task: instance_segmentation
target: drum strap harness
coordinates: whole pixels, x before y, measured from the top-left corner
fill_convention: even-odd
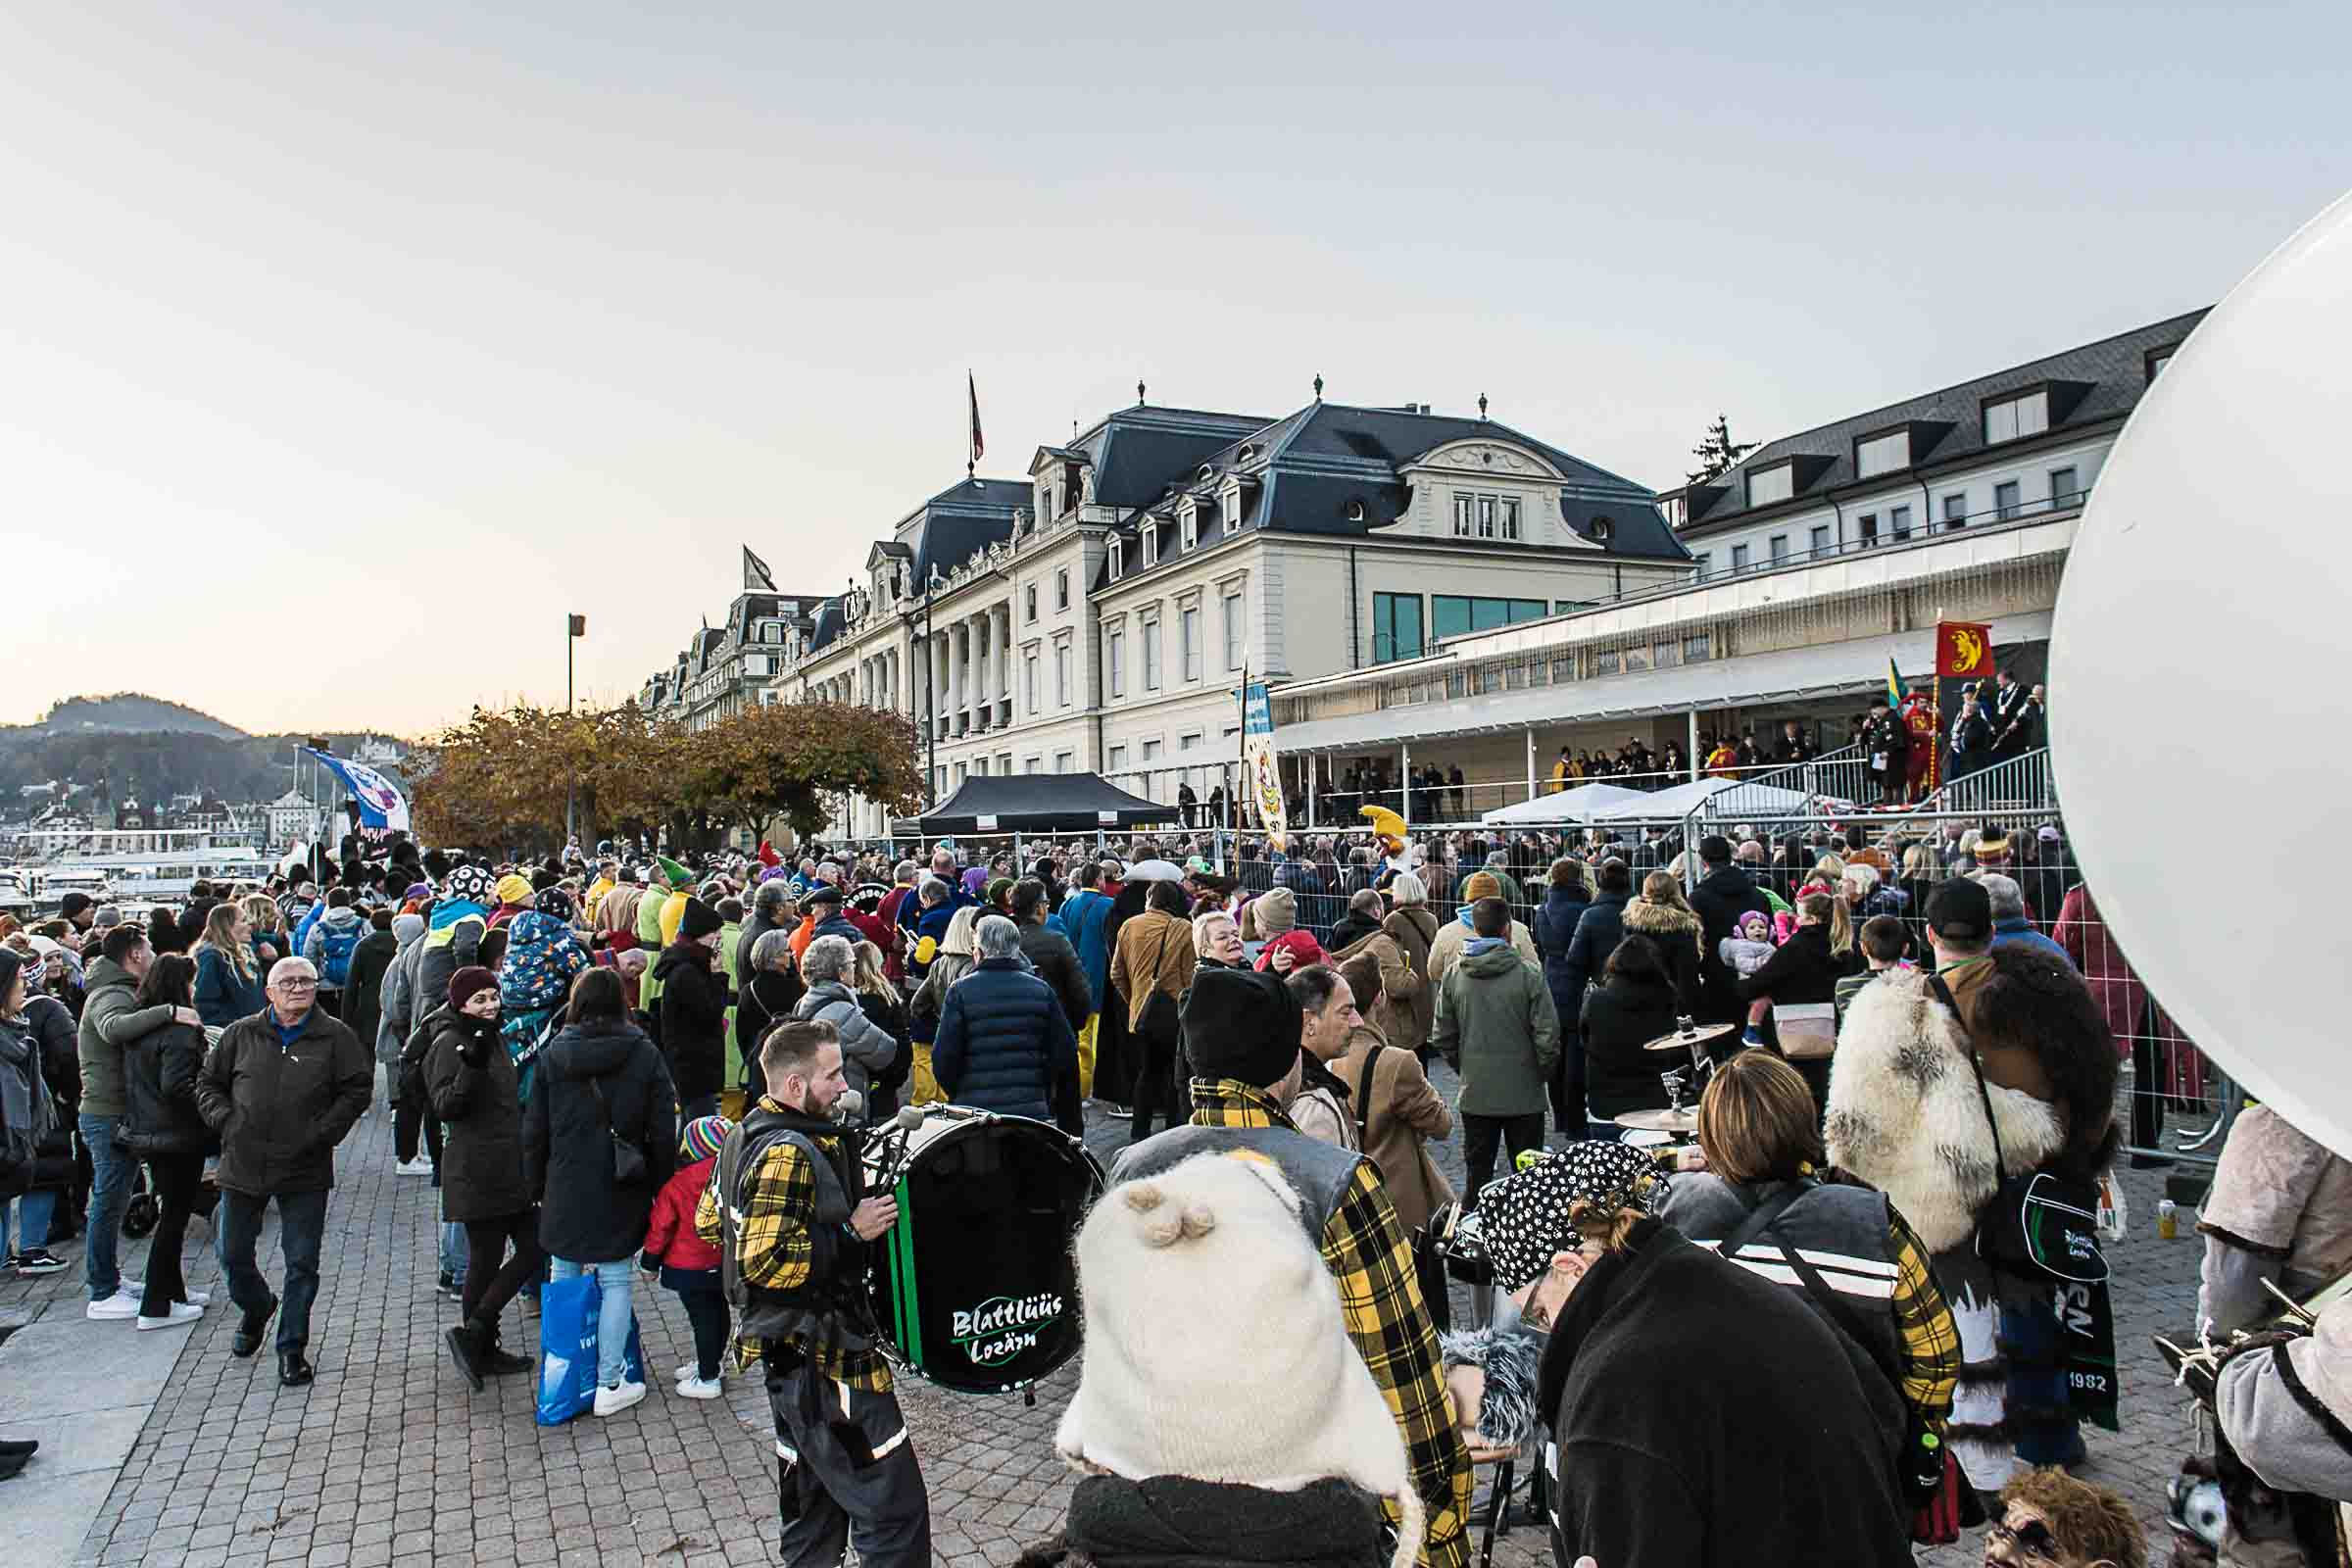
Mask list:
[[[745,1337],[764,1340],[791,1337],[815,1345],[861,1351],[873,1346],[874,1335],[856,1252],[861,1246],[846,1228],[860,1194],[858,1177],[848,1175],[820,1150],[810,1133],[793,1124],[803,1119],[757,1108],[731,1131],[721,1151],[715,1175],[721,1197],[722,1240],[721,1284]],[[793,1144],[810,1164],[816,1190],[815,1212],[809,1223],[810,1264],[808,1279],[796,1289],[781,1291],[753,1287],[743,1277],[741,1260],[745,1171],[756,1171],[773,1146],[780,1142]],[[813,1124],[836,1138],[847,1137],[829,1124]],[[858,1168],[853,1156],[847,1161],[853,1173]]]

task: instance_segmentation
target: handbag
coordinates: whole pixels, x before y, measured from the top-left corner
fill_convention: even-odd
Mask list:
[[[609,1103],[597,1079],[589,1077],[586,1081],[604,1115],[611,1144],[612,1164],[612,1179],[615,1186],[643,1185],[648,1179],[648,1165],[644,1152],[635,1144],[623,1138],[613,1126]]]
[[[1425,1302],[1438,1333],[1447,1332],[1452,1325],[1446,1260],[1430,1226],[1440,1208],[1430,1182],[1426,1155],[1416,1147],[1415,1162],[1430,1219],[1411,1231],[1408,1240],[1416,1277]],[[1368,1147],[1368,1123],[1372,1082],[1380,1052],[1389,1049],[1384,1043],[1368,1051],[1355,1087],[1358,1152]]]
[[[1837,1042],[1836,1006],[1834,1003],[1777,1004],[1771,1008],[1776,1038],[1783,1055],[1791,1060],[1824,1060],[1834,1054]]]

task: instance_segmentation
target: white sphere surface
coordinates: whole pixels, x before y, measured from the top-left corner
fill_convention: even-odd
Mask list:
[[[2060,801],[2093,897],[2134,969],[2193,1041],[2257,1097],[2338,1152],[2352,1157],[2352,196],[2338,201],[2273,253],[2206,318],[2147,391],[2098,476],[2058,595],[2050,659],[2049,729]]]

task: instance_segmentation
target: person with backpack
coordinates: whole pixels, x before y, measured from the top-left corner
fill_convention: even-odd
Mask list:
[[[1881,1370],[1904,1408],[1903,1472],[1914,1507],[1928,1502],[1943,1482],[1945,1430],[1961,1365],[1959,1331],[1928,1261],[1927,1250],[1885,1194],[1849,1179],[1832,1184],[1815,1177],[1824,1161],[1818,1109],[1805,1080],[1792,1066],[1767,1051],[1747,1050],[1718,1067],[1699,1102],[1696,1131],[1705,1170],[1676,1174],[1656,1211],[1659,1219],[1751,1272],[1797,1291],[1831,1326],[1858,1345]]]

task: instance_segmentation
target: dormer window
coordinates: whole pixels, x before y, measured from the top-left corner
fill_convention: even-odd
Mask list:
[[[1157,520],[1148,517],[1144,520],[1141,530],[1143,550],[1143,566],[1149,568],[1156,564],[1158,527]]]
[[[1910,467],[1910,431],[1902,429],[1857,441],[1855,449],[1856,473],[1859,478],[1866,478]]]
[[[2145,376],[2147,383],[2152,383],[2164,368],[2178,348],[2177,344],[2150,351],[2147,355],[2145,363]]]
[[[1197,503],[1189,498],[1178,511],[1181,542],[1180,549],[1188,552],[1198,547],[1199,538],[1199,515]]]
[[[1123,540],[1113,537],[1109,545],[1109,576],[1112,581],[1118,580],[1123,572]]]
[[[1984,405],[1983,413],[1984,441],[1987,445],[1997,444],[2040,433],[2049,428],[2047,389],[2037,389],[2029,393]]]
[[[1746,476],[1747,506],[1752,509],[1789,500],[1793,493],[1793,466],[1787,462],[1765,469],[1751,472]]]

